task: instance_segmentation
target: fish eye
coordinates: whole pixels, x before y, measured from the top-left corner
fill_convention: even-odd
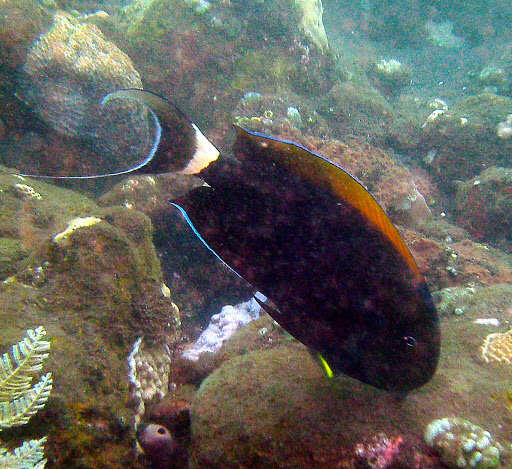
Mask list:
[[[405,347],[413,348],[416,346],[416,342],[417,342],[415,338],[411,336],[403,336],[402,339],[403,343],[407,346]]]

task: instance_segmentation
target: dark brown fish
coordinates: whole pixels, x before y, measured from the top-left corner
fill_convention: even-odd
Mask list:
[[[236,126],[237,136],[232,156],[222,156],[193,123],[169,102],[151,93],[139,90],[122,90],[106,95],[105,103],[113,99],[130,99],[147,104],[151,109],[158,127],[159,142],[152,155],[134,169],[140,173],[180,172],[199,175],[206,183],[173,203],[180,209],[202,241],[229,266],[272,301],[262,305],[281,326],[321,357],[335,373],[343,373],[379,388],[404,393],[425,384],[434,374],[439,357],[440,337],[437,314],[426,284],[402,238],[383,210],[361,183],[337,165],[299,145],[245,130]]]

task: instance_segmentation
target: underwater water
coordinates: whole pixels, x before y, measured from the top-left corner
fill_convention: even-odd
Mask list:
[[[459,1],[229,0],[5,0],[0,3],[0,348],[0,468],[274,468],[377,469],[512,468],[512,5],[508,2]]]

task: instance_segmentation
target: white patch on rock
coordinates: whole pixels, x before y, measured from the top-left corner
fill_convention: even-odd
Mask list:
[[[221,312],[212,316],[209,324],[192,347],[184,351],[183,356],[186,359],[196,361],[202,353],[208,352],[212,353],[216,353],[227,339],[232,336],[234,332],[252,321],[259,318],[261,308],[253,297],[251,300],[234,306],[227,305],[222,308]]]
[[[59,244],[66,240],[73,232],[80,228],[87,227],[94,225],[102,221],[101,219],[93,216],[88,216],[90,217],[76,218],[69,222],[67,228],[62,232],[55,235],[52,239],[53,242]]]

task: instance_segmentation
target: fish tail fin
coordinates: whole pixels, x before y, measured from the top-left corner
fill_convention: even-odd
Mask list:
[[[197,174],[220,156],[219,151],[202,133],[197,126],[186,117],[175,105],[163,98],[151,92],[139,89],[122,89],[106,94],[101,101],[101,109],[114,100],[123,99],[137,102],[146,106],[154,122],[154,136],[152,145],[146,157],[139,163],[120,171],[87,175],[53,175],[17,173],[21,176],[34,177],[50,179],[91,179],[122,175],[130,173],[149,174],[156,174],[172,172],[191,175]]]
[[[146,105],[157,124],[157,137],[151,153],[144,161],[131,170],[147,174],[154,174],[170,172],[177,172],[183,174],[197,174],[220,156],[219,151],[204,135],[194,123],[189,120],[185,114],[169,101],[151,92],[139,89],[122,89],[107,94],[102,101],[102,107],[114,99],[127,99]]]

